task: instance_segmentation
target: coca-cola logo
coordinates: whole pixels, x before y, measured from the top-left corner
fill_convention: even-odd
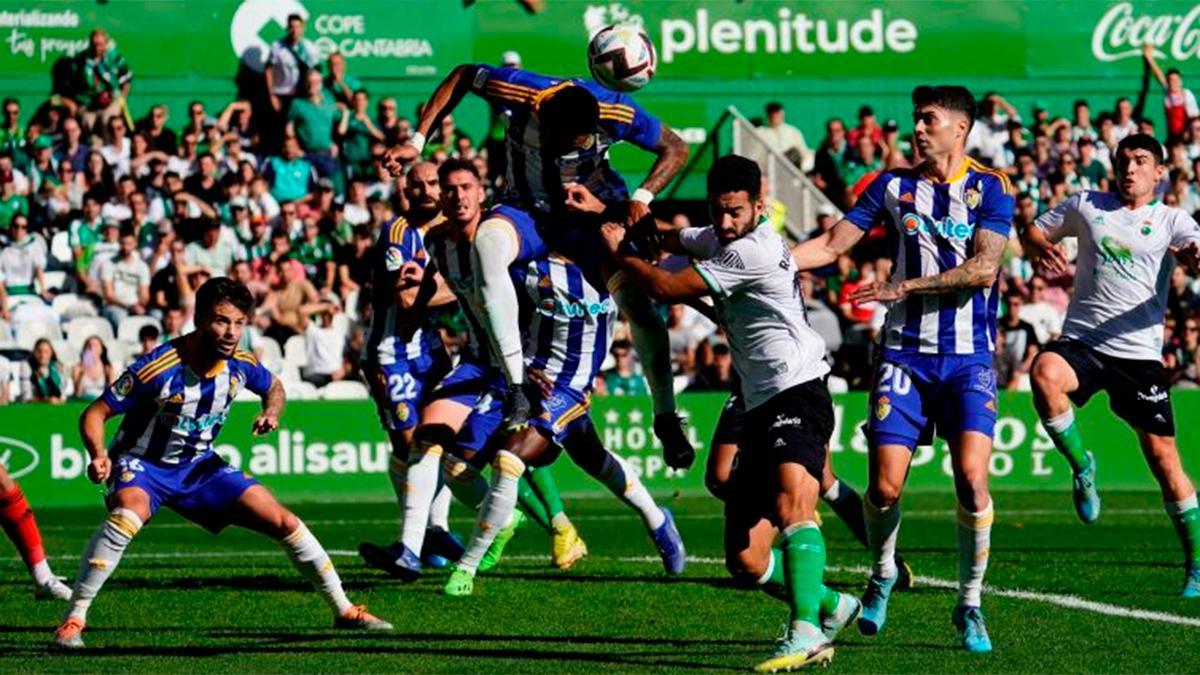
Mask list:
[[[1170,56],[1173,60],[1181,61],[1200,57],[1200,4],[1193,5],[1186,15],[1135,16],[1133,2],[1123,2],[1115,5],[1106,12],[1094,28],[1092,39],[1092,53],[1098,61],[1110,62],[1128,58],[1140,58],[1143,46],[1147,44],[1154,46],[1156,57]]]

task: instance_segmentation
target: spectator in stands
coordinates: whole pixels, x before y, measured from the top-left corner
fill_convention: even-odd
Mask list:
[[[161,333],[159,328],[152,324],[146,324],[141,327],[138,332],[139,356],[144,356],[149,354],[161,344]]]
[[[176,154],[178,142],[176,132],[165,125],[169,119],[169,112],[167,106],[159,104],[152,107],[149,114],[143,121],[141,129],[143,134],[146,138],[151,149],[169,155]]]
[[[36,196],[42,194],[45,187],[51,187],[58,183],[58,165],[53,156],[54,143],[52,137],[45,135],[39,135],[28,146],[31,156],[27,169],[30,181],[30,194]]]
[[[26,132],[20,121],[21,110],[18,100],[10,97],[3,100],[3,121],[0,125],[0,153],[11,155],[21,152],[24,148],[26,143]]]
[[[104,143],[100,150],[101,154],[116,176],[121,176],[129,174],[132,149],[132,142],[128,134],[128,130],[125,120],[122,116],[118,115],[109,118],[105,126]]]
[[[361,291],[370,285],[371,269],[372,236],[369,228],[365,225],[357,225],[353,227],[352,243],[340,250],[337,260],[338,267],[339,291],[345,307],[352,309],[356,307],[354,299],[359,297],[363,302],[367,298],[361,298]]]
[[[1176,265],[1172,271],[1167,301],[1167,314],[1175,319],[1177,325],[1182,325],[1188,317],[1196,315],[1200,300],[1193,288],[1185,268],[1181,265]]]
[[[383,133],[385,144],[389,146],[397,145],[411,137],[411,124],[405,119],[398,116],[398,105],[395,99],[391,97],[385,97],[379,101],[376,110],[376,126]]]
[[[1025,298],[1018,290],[1010,289],[1005,295],[1007,310],[999,322],[998,333],[1003,334],[1004,349],[998,352],[1000,383],[1001,387],[1012,390],[1029,390],[1029,379],[1033,360],[1042,346],[1034,327],[1020,317],[1025,305]]]
[[[82,130],[77,120],[72,117],[67,117],[62,124],[63,138],[55,152],[55,157],[59,164],[68,164],[77,172],[83,171],[89,150],[83,141]]]
[[[1167,343],[1164,358],[1164,364],[1168,372],[1168,378],[1171,385],[1187,388],[1197,388],[1200,384],[1200,320],[1194,315],[1179,325],[1184,326],[1182,333],[1179,337]]]
[[[169,156],[167,166],[168,172],[172,172],[183,178],[190,176],[195,171],[198,159],[198,150],[200,138],[193,134],[182,134],[176,155]]]
[[[871,140],[869,136],[864,134],[859,136],[855,144],[856,156],[854,160],[843,164],[841,178],[848,191],[853,191],[861,180],[875,175],[883,169],[883,163],[878,154],[878,145]]]
[[[1177,68],[1168,69],[1164,75],[1154,56],[1154,45],[1147,40],[1143,46],[1143,54],[1146,62],[1164,91],[1163,105],[1166,122],[1167,140],[1172,141],[1183,137],[1192,119],[1200,117],[1200,107],[1193,92],[1183,86],[1182,76]]]
[[[1138,133],[1138,123],[1135,117],[1134,106],[1128,97],[1121,97],[1116,100],[1113,116],[1112,141],[1108,148],[1114,149],[1118,143],[1131,133]]]
[[[316,169],[320,176],[335,179],[335,186],[339,180],[335,177],[339,174],[336,148],[334,144],[334,129],[341,115],[332,98],[327,98],[320,71],[313,69],[306,76],[305,96],[294,99],[288,113],[288,135],[295,135],[305,153],[305,157]]]
[[[24,296],[42,297],[47,299],[51,297],[45,280],[44,271],[47,263],[46,252],[42,241],[29,232],[29,218],[21,213],[13,217],[9,226],[9,241],[0,251],[0,272],[7,298],[18,298]],[[0,317],[7,319],[8,309],[6,305]]]
[[[302,379],[318,387],[323,387],[330,382],[344,379],[347,370],[344,355],[347,340],[346,323],[335,320],[340,310],[340,306],[335,296],[326,296],[323,302],[307,307],[303,310],[306,315],[305,320],[304,336],[307,364],[302,372]]]
[[[73,390],[72,400],[90,401],[100,397],[108,386],[115,380],[115,369],[109,358],[107,347],[99,336],[91,336],[85,340],[80,353],[80,361],[74,365],[72,376]]]
[[[1091,123],[1091,118],[1090,109],[1086,101],[1082,99],[1074,101],[1073,108],[1074,113],[1070,133],[1071,142],[1078,143],[1085,139],[1095,142],[1099,136]]]
[[[274,143],[268,141],[270,145],[276,145],[282,136],[282,128],[287,119],[291,103],[298,96],[302,95],[309,71],[316,68],[320,60],[319,52],[313,43],[304,37],[305,19],[298,14],[292,14],[288,16],[286,35],[276,40],[271,46],[264,71],[264,82],[274,119],[266,120],[265,129],[269,132],[274,130]]]
[[[163,333],[162,338],[166,341],[175,339],[183,335],[183,331],[186,321],[186,315],[182,308],[178,306],[168,307],[163,316]]]
[[[838,296],[838,305],[843,319],[852,325],[865,326],[869,324],[874,314],[876,302],[862,303],[851,301],[850,296],[861,286],[875,281],[874,261],[866,260],[859,263],[857,267],[857,274],[841,285]]]
[[[198,156],[196,166],[196,172],[184,180],[184,190],[189,194],[203,201],[209,206],[215,209],[225,202],[224,190],[218,179],[218,165],[216,159],[212,153],[206,151]]]
[[[350,107],[343,110],[338,129],[338,133],[342,140],[342,158],[349,175],[354,178],[364,178],[372,174],[374,162],[371,147],[374,142],[385,142],[385,136],[370,118],[368,93],[362,89],[358,89],[352,94]]]
[[[0,175],[0,228],[8,228],[16,214],[29,216],[29,204],[26,195],[17,194],[14,174],[11,170]]]
[[[1064,315],[1046,300],[1045,295],[1048,287],[1046,279],[1040,275],[1034,275],[1029,284],[1030,295],[1029,302],[1022,306],[1018,315],[1020,319],[1030,324],[1035,330],[1039,344],[1046,344],[1056,337],[1061,333]]]
[[[632,344],[628,340],[618,339],[613,342],[610,352],[614,360],[614,366],[601,374],[606,394],[618,396],[645,395],[649,393],[644,377],[634,369],[632,350]]]
[[[785,121],[785,113],[783,105],[778,102],[772,102],[765,105],[766,125],[758,127],[757,131],[769,148],[788,158],[792,163],[806,172],[812,170],[815,158],[812,150],[808,147],[800,130]]]
[[[347,72],[345,57],[339,52],[335,51],[329,55],[326,65],[328,73],[324,78],[323,85],[328,93],[329,101],[351,108],[354,94],[364,89],[360,80]]]
[[[967,151],[990,165],[999,168],[1005,168],[1005,144],[1009,141],[1008,120],[1020,121],[1020,116],[1016,109],[1000,95],[990,92],[979,104],[979,114],[968,136]]]
[[[733,369],[731,351],[726,343],[718,343],[712,347],[712,362],[704,367],[699,369],[692,383],[688,388],[689,391],[736,391],[738,386],[738,378]]]
[[[235,250],[226,237],[222,237],[222,226],[218,221],[211,219],[205,219],[202,225],[201,238],[187,245],[185,255],[188,274],[193,273],[198,268],[204,269],[211,276],[225,276],[233,262],[235,258]]]
[[[881,143],[883,132],[882,128],[878,123],[875,113],[872,107],[868,105],[864,105],[859,108],[858,114],[859,124],[853,129],[849,131],[847,138],[848,142],[854,147],[859,147],[858,140],[860,137],[865,136],[869,138],[871,142],[877,145]]]
[[[814,160],[814,176],[820,189],[841,209],[845,209],[845,184],[841,177],[843,165],[855,159],[855,154],[847,140],[846,130],[843,121],[835,118],[826,122],[826,137],[822,140]]]
[[[304,157],[299,140],[292,135],[284,140],[282,156],[270,156],[265,163],[263,173],[270,186],[270,195],[279,202],[289,202],[305,199],[316,184],[317,174],[311,162]]]
[[[100,283],[104,305],[102,312],[117,329],[122,320],[132,315],[144,315],[148,310],[150,299],[150,284],[151,276],[149,267],[139,254],[137,238],[132,229],[121,230],[119,241],[120,251],[116,258],[102,264],[99,273]]]
[[[293,257],[304,266],[306,278],[317,287],[322,297],[331,292],[335,278],[336,266],[334,260],[333,248],[327,237],[321,233],[320,224],[316,214],[310,213],[305,222],[302,236],[292,244]]]
[[[122,114],[131,88],[132,74],[124,58],[112,44],[107,32],[102,28],[95,28],[89,36],[89,48],[74,56],[77,79],[77,88],[72,98],[79,107],[80,119],[84,127],[95,132],[104,127],[110,118]]]
[[[102,222],[100,230],[100,238],[93,247],[92,256],[87,269],[86,292],[102,296],[100,270],[109,262],[115,259],[120,254],[120,227],[116,221],[106,219]]]
[[[302,267],[298,269],[286,258],[280,258],[275,263],[275,280],[269,293],[259,312],[263,334],[274,339],[281,345],[286,344],[287,339],[302,332],[307,322],[307,317],[320,302],[320,296],[313,284],[306,279]]]
[[[22,369],[21,388],[21,400],[25,402],[40,402],[56,404],[62,404],[71,393],[71,383],[67,380],[54,348],[48,339],[42,338],[37,340],[26,363]]]

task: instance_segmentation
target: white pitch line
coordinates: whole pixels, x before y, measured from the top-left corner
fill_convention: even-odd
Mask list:
[[[306,525],[319,527],[332,526],[396,524],[399,518],[365,518],[361,519],[304,519]],[[1072,513],[1066,509],[1021,509],[1007,510],[999,509],[997,515],[1003,523],[1004,517],[1059,516],[1069,517]],[[930,519],[956,516],[956,510],[901,510],[902,518],[917,519]],[[623,515],[578,516],[572,519],[578,523],[599,522],[637,521],[636,514]],[[1106,509],[1103,513],[1105,517],[1159,515],[1165,512],[1161,509]],[[678,521],[700,521],[723,520],[725,515],[718,513],[681,514],[676,512],[673,517]],[[95,530],[96,523],[39,526],[42,531],[58,531]],[[152,524],[153,529],[189,529],[199,527],[189,522]],[[475,519],[464,516],[455,516],[449,520],[459,523],[473,523]]]
[[[988,595],[1049,604],[1069,609],[1116,617],[1159,622],[1200,628],[1200,618],[1190,617],[1164,612],[1145,610],[1089,600],[1071,595],[999,588],[985,585],[983,592]],[[283,557],[281,551],[197,551],[192,553],[178,552],[144,553],[132,553],[124,555],[122,559],[199,559]],[[592,556],[593,560],[613,562],[651,564],[660,565],[662,560],[654,556]],[[958,583],[952,580],[918,575],[915,580],[921,585],[941,589],[957,591]],[[870,569],[860,566],[835,566],[826,567],[826,572],[867,575]],[[547,561],[547,555],[509,555],[504,560],[524,562]],[[723,558],[690,556],[687,561],[694,564],[724,565]],[[357,557],[357,551],[332,549],[327,551],[330,556]],[[3,558],[8,562],[20,562],[20,557]],[[73,556],[50,556],[57,559],[67,559]]]

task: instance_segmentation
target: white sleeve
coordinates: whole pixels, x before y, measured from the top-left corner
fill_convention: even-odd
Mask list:
[[[711,227],[689,227],[682,230],[678,233],[679,243],[684,252],[693,258],[706,259],[713,256],[719,246]]]
[[[1173,217],[1171,223],[1171,242],[1172,246],[1179,247],[1193,242],[1200,243],[1200,226],[1192,216],[1180,209],[1176,209],[1173,213]]]
[[[1033,225],[1043,231],[1052,241],[1056,242],[1068,236],[1078,236],[1078,226],[1081,220],[1079,209],[1081,198],[1087,192],[1080,192],[1070,197],[1054,208],[1037,217]]]
[[[743,237],[730,244],[713,256],[696,262],[694,266],[713,294],[718,297],[727,297],[764,276],[770,271],[770,257],[758,242],[747,237]]]

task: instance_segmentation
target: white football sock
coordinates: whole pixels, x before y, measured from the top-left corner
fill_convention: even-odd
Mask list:
[[[117,566],[126,548],[143,526],[142,520],[131,509],[115,508],[90,538],[84,550],[77,579],[66,616],[84,621],[91,603]]]
[[[404,507],[404,516],[401,537],[401,542],[419,558],[421,553],[433,500],[439,488],[440,466],[443,448],[439,445],[415,440],[409,457],[407,477],[407,492]]]
[[[444,453],[442,457],[442,470],[447,486],[458,501],[473,510],[477,510],[487,495],[488,484],[470,463],[450,453]]]
[[[510,521],[517,502],[518,482],[525,471],[525,464],[519,457],[505,450],[501,450],[497,453],[493,466],[491,487],[480,508],[477,523],[466,551],[457,563],[458,568],[474,573],[483,557],[493,542],[497,533]]]
[[[451,498],[451,492],[448,486],[443,481],[439,479],[439,487],[430,507],[429,526],[433,528],[438,528],[449,532],[449,526],[448,521]]]
[[[623,273],[619,272],[609,278],[607,286],[616,303],[629,319],[632,339],[653,399],[655,414],[674,413],[676,406],[669,337],[665,323],[655,310],[651,296],[627,282]]]
[[[44,586],[49,583],[55,578],[47,560],[43,559],[31,567],[29,571],[35,583],[39,586]]]
[[[338,617],[352,607],[344,591],[339,577],[328,555],[319,542],[301,521],[296,530],[279,541],[296,568],[308,579]]]
[[[990,552],[990,534],[994,517],[993,505],[990,500],[988,505],[979,512],[968,512],[959,504],[958,509],[957,539],[958,543],[959,590],[958,603],[961,606],[979,607],[981,603],[981,592]]]
[[[869,495],[863,501],[863,512],[866,529],[868,548],[872,562],[872,572],[874,576],[885,578],[893,578],[899,573],[894,560],[900,522],[900,509],[898,504],[886,509],[880,509],[873,504]]]
[[[627,462],[617,455],[609,451],[604,459],[600,472],[596,476],[614,495],[637,511],[643,520],[647,529],[653,531],[662,525],[665,520],[665,516]]]
[[[388,473],[390,482],[393,488],[398,506],[398,528],[397,541],[402,537],[405,510],[407,473],[408,467],[406,460],[393,455],[390,459]]]
[[[519,250],[519,241],[510,222],[500,218],[491,218],[480,224],[472,241],[472,263],[476,272],[474,279],[476,291],[483,305],[487,327],[486,332],[495,354],[499,356],[506,380],[510,384],[524,383],[524,364],[519,300],[509,272],[509,266],[515,259]]]
[[[832,485],[822,496],[823,500],[847,526],[858,540],[865,546],[867,542],[864,519],[864,509],[862,500],[857,492],[839,479],[835,479]]]

